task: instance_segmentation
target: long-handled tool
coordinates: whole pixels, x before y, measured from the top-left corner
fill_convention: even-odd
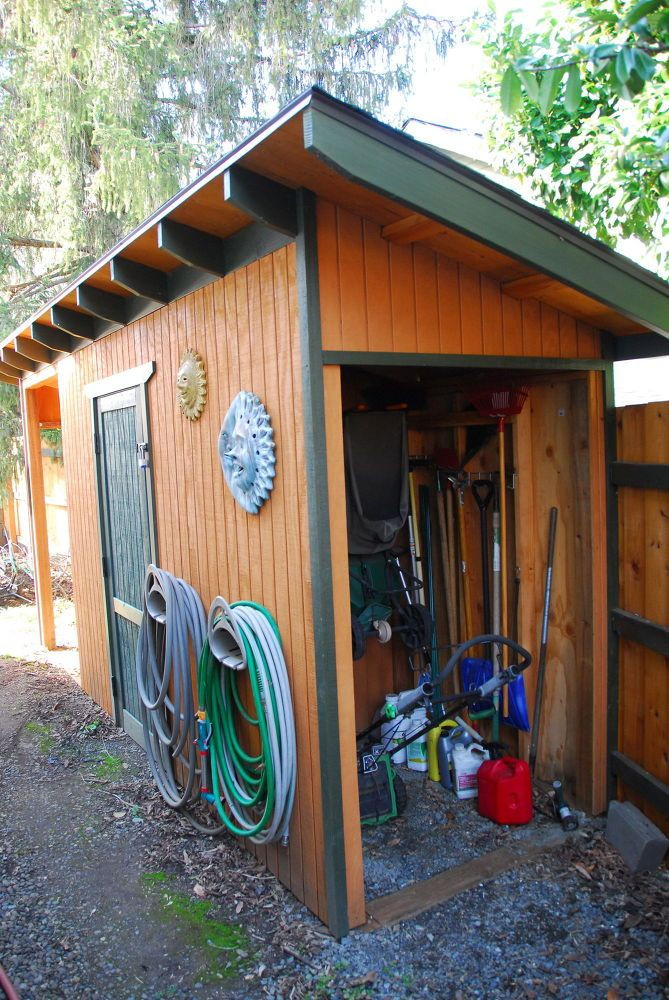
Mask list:
[[[457,619],[455,603],[455,594],[451,577],[451,557],[446,518],[444,494],[440,473],[438,469],[436,474],[437,492],[437,506],[439,533],[440,537],[442,566],[448,629],[448,635],[449,643],[454,647],[457,643]]]
[[[432,525],[430,495],[430,488],[422,483],[419,487],[419,499],[421,519],[421,527],[424,544],[423,555],[425,570],[425,579],[426,593],[430,615],[433,623],[430,661],[432,679],[438,672],[438,642],[436,624],[436,605],[434,581],[433,553],[432,544]]]
[[[481,559],[482,573],[481,586],[483,610],[483,632],[490,633],[492,629],[491,617],[488,526],[487,519],[487,511],[495,492],[494,483],[490,480],[472,480],[471,485],[472,494],[479,510]],[[486,708],[474,714],[471,708],[469,714],[476,718],[493,717],[493,731],[492,736],[495,741],[499,739],[499,725],[498,704],[494,701],[491,708]],[[489,646],[485,652],[485,656],[493,665],[494,671],[494,650]],[[497,691],[497,700],[499,695]]]
[[[471,485],[472,494],[479,510],[482,576],[483,632],[490,633],[491,628],[490,586],[489,569],[487,511],[494,494],[494,485],[491,480],[472,480]]]
[[[499,443],[499,468],[500,486],[499,490],[501,541],[501,631],[506,634],[508,627],[508,604],[506,518],[506,471],[505,448],[505,421],[507,417],[520,413],[529,391],[524,385],[518,387],[490,388],[470,394],[470,399],[479,412],[498,421]],[[505,687],[503,694],[504,702],[504,714],[508,714],[508,692]]]
[[[542,624],[540,654],[539,659],[529,759],[530,772],[533,777],[535,769],[539,736],[547,649],[548,631],[552,586],[552,582],[555,542],[558,511],[557,507],[551,507],[549,518],[549,530]]]
[[[467,482],[467,474],[460,474],[449,477],[455,493],[456,515],[459,549],[459,564],[464,623],[464,636],[470,636],[472,632],[471,598],[467,542],[464,513],[465,493],[464,493]]]

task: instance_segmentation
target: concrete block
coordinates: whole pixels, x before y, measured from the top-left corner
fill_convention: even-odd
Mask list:
[[[606,839],[621,855],[629,868],[635,873],[653,870],[660,866],[669,845],[669,840],[654,823],[647,818],[636,806],[629,802],[612,801],[609,805],[606,830]]]

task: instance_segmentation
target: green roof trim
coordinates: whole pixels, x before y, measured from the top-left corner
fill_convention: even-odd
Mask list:
[[[669,284],[608,248],[504,189],[418,142],[317,92],[303,115],[305,148],[348,179],[406,205],[409,209],[424,214],[545,273],[595,299],[641,325],[669,337]]]

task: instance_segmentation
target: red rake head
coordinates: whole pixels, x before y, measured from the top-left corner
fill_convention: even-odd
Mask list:
[[[508,387],[482,389],[469,393],[469,399],[481,415],[492,417],[502,418],[519,414],[528,396],[529,390],[527,386]]]

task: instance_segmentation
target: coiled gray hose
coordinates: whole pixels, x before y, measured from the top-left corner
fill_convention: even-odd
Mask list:
[[[140,703],[140,715],[149,767],[162,796],[171,808],[180,809],[192,804],[198,798],[193,793],[196,778],[195,717],[191,677],[191,658],[197,662],[206,634],[206,618],[199,595],[187,582],[153,565],[148,565],[143,594],[143,618],[136,651],[136,672]],[[175,770],[178,761],[183,765],[184,780],[180,781]]]

